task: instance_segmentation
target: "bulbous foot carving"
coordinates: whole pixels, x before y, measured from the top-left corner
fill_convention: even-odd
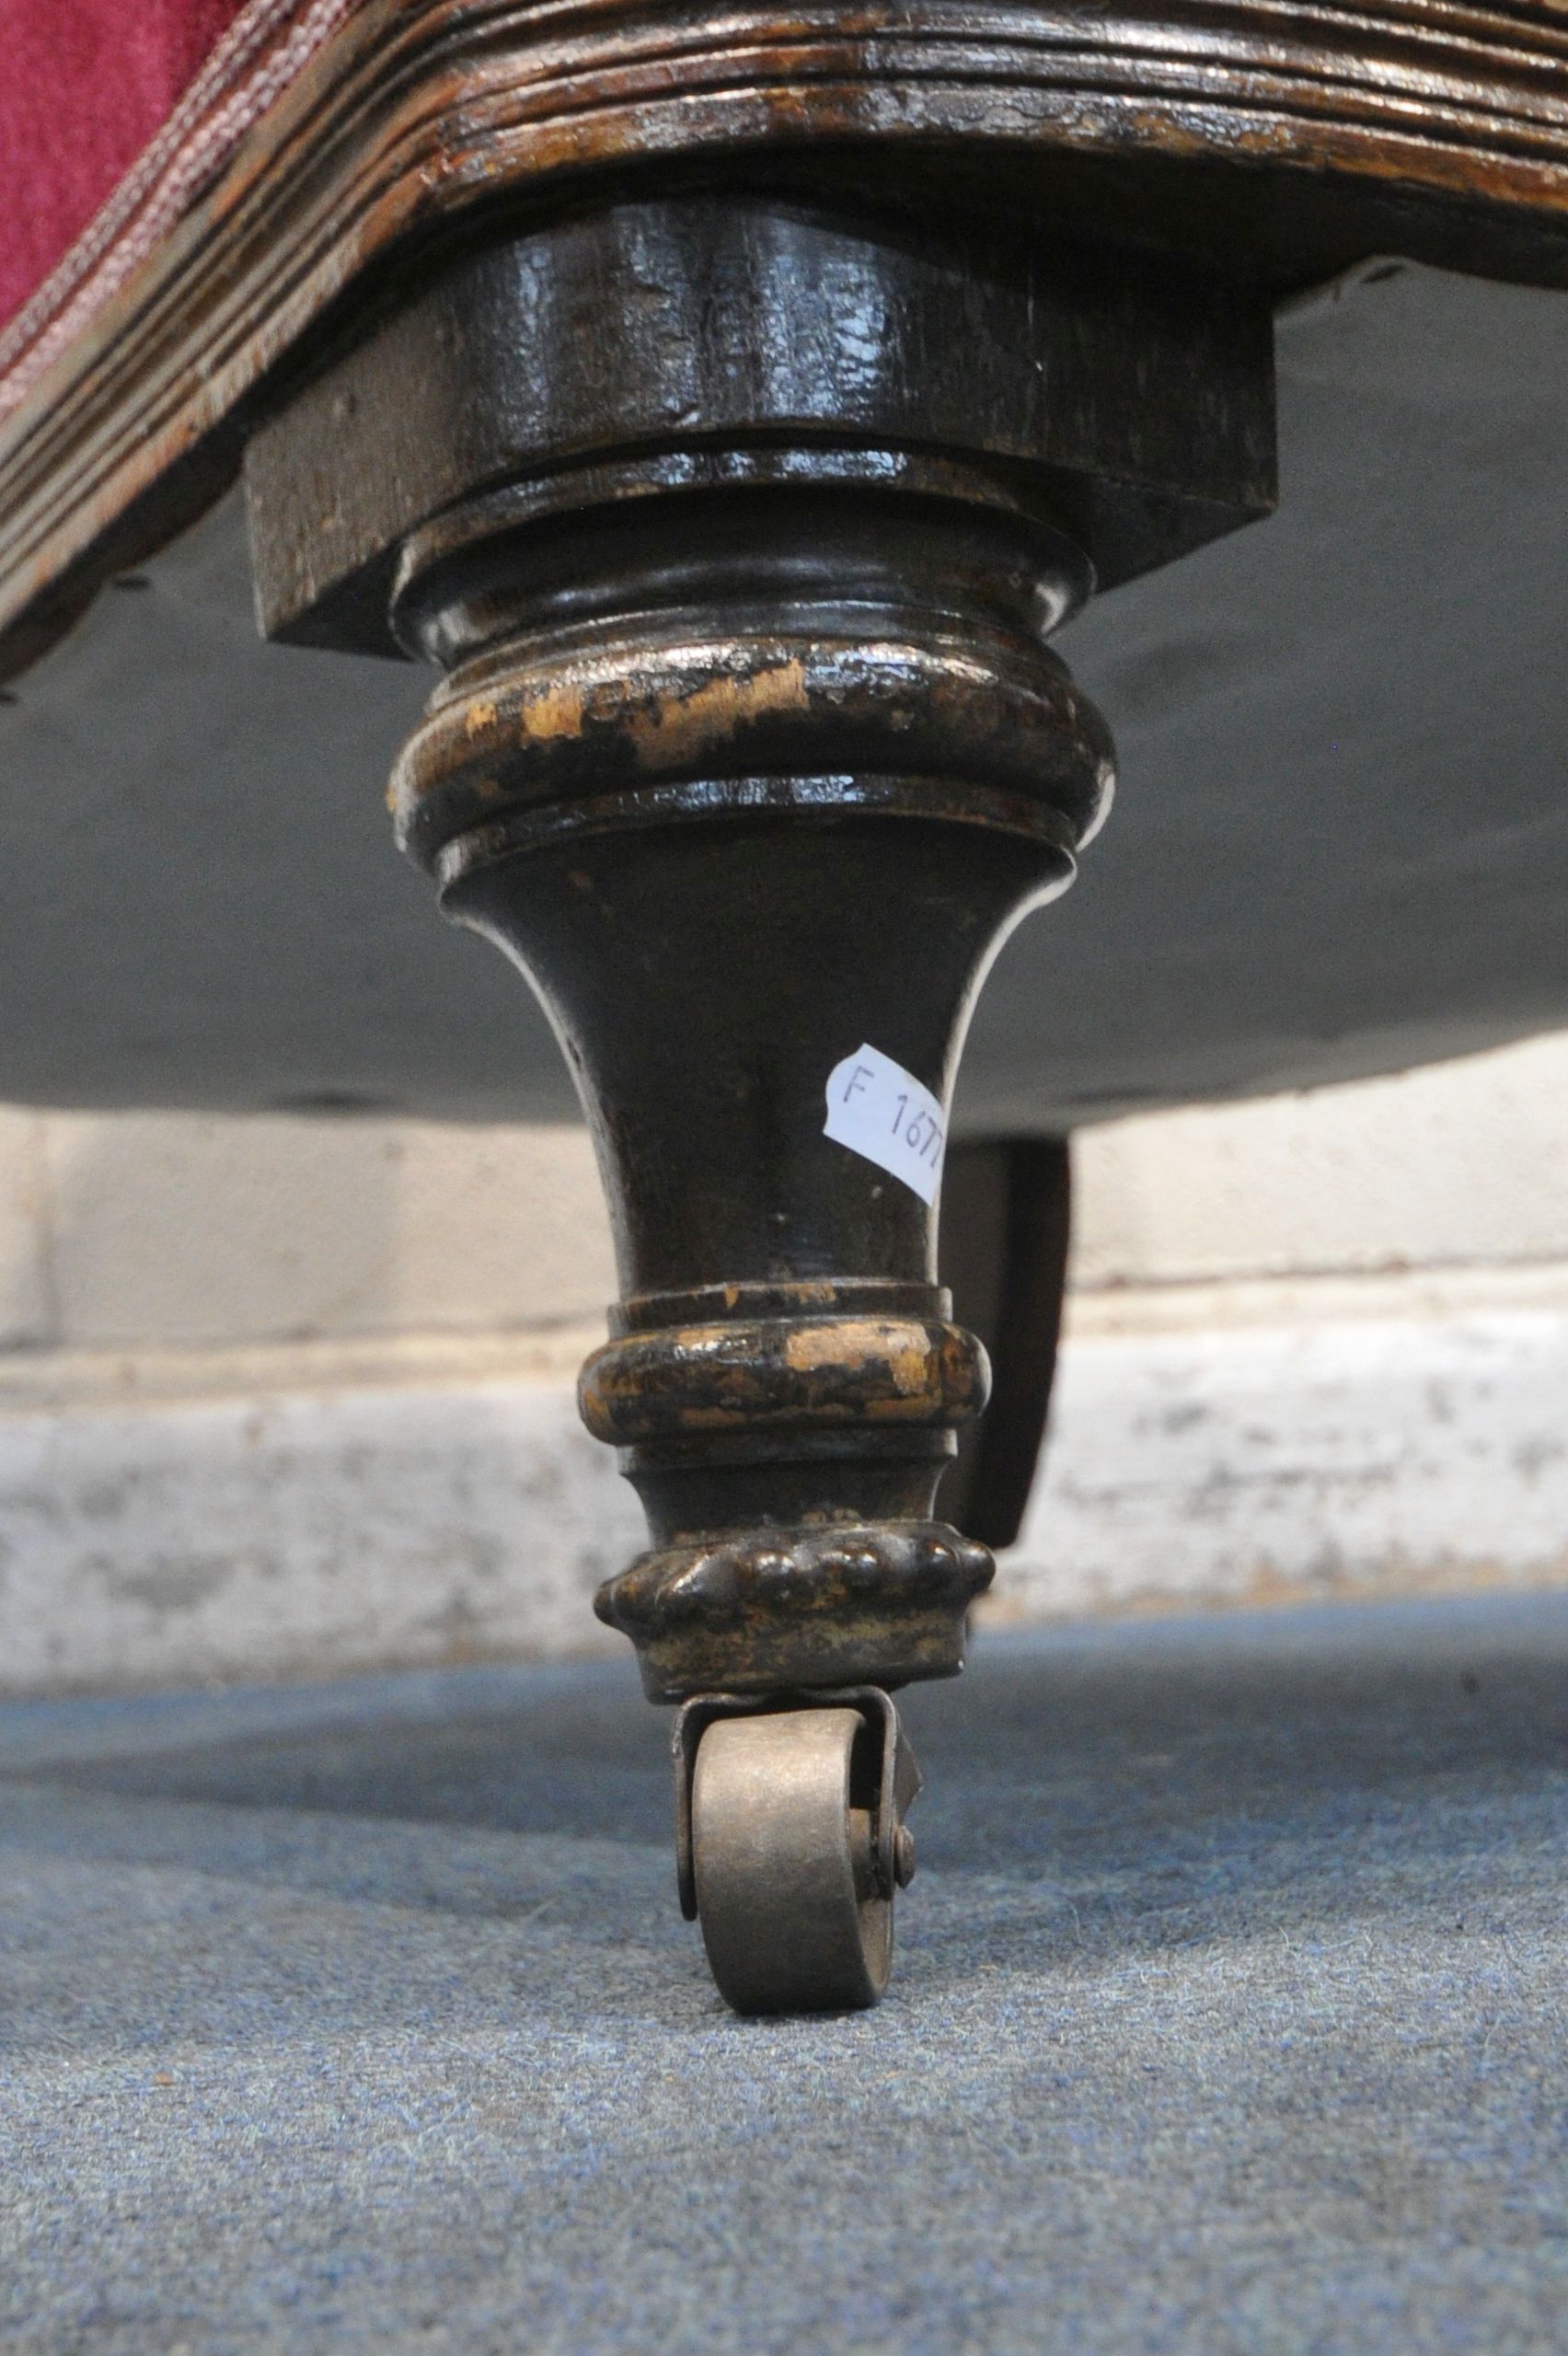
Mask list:
[[[940,1521],[913,1521],[891,1525],[763,1529],[648,1552],[597,1591],[595,1613],[636,1643],[649,1698],[670,1703],[707,1690],[760,1692],[874,1682],[887,1689],[916,1680],[953,1675],[962,1668],[966,1611],[994,1576],[989,1550]]]

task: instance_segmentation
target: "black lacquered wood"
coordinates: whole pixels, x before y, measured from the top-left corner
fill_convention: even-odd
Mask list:
[[[985,1546],[934,1517],[937,1480],[986,1392],[986,1359],[936,1283],[937,1208],[923,1180],[824,1134],[829,1075],[868,1046],[932,1098],[940,1130],[974,996],[1009,929],[1066,885],[1110,800],[1111,736],[1046,641],[1092,589],[1263,512],[1273,492],[1267,319],[1202,271],[964,230],[962,221],[705,194],[567,217],[449,262],[297,398],[251,449],[262,606],[281,635],[422,654],[445,674],[396,768],[391,798],[399,841],[437,880],[447,912],[498,943],[527,974],[555,1025],[592,1126],[617,1243],[621,1337],[588,1367],[582,1402],[645,1501],[651,1549],[600,1593],[600,1614],[634,1638],[652,1696],[893,1685],[961,1665],[965,1610],[992,1570]]]

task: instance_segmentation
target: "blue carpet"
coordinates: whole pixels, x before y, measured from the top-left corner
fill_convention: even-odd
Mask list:
[[[714,1996],[672,1889],[663,1731],[625,1668],[455,1671],[283,1691],[0,1709],[0,2338],[7,2350],[135,2356],[232,2350],[719,2351],[906,2351],[906,2356],[1100,2352],[1568,2350],[1568,1598],[1545,1595],[1096,1627],[991,1639],[963,1682],[908,1697],[928,1784],[893,1995],[873,2015],[785,2024],[737,2022]]]

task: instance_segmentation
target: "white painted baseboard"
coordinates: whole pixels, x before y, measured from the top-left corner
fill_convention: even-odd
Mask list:
[[[593,1589],[644,1541],[635,1498],[578,1422],[569,1369],[582,1354],[583,1336],[564,1348],[529,1350],[436,1341],[382,1349],[308,1348],[130,1361],[137,1390],[117,1388],[113,1363],[32,1364],[30,1400],[0,1394],[0,1692],[44,1692],[337,1673],[356,1669],[626,1649],[591,1616]]]
[[[988,1610],[1001,1617],[1292,1600],[1568,1581],[1568,1272],[1556,1266],[1167,1288],[1079,1298],[1063,1353],[1044,1465],[1020,1542],[1005,1561]]]
[[[576,1421],[571,1373],[594,1335],[573,1331],[540,1340],[444,1338],[231,1352],[25,1354],[0,1364],[0,1692],[34,1693],[348,1672],[357,1669],[626,1649],[591,1617],[592,1589],[643,1542],[636,1500]],[[1047,1462],[1022,1542],[1006,1558],[986,1616],[1005,1618],[1568,1579],[1568,1269],[1111,1292],[1078,1299],[1062,1366]]]

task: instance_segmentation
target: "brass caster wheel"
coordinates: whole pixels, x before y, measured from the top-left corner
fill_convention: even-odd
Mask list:
[[[841,2011],[873,2005],[886,1990],[892,1963],[894,1896],[913,1873],[913,1842],[902,1816],[918,1786],[918,1773],[885,1693],[864,1692],[822,1698],[825,1706],[748,1707],[718,1697],[687,1706],[679,1754],[691,1762],[682,1857],[688,1909],[698,1913],[713,1977],[727,2001],[743,2014]]]

